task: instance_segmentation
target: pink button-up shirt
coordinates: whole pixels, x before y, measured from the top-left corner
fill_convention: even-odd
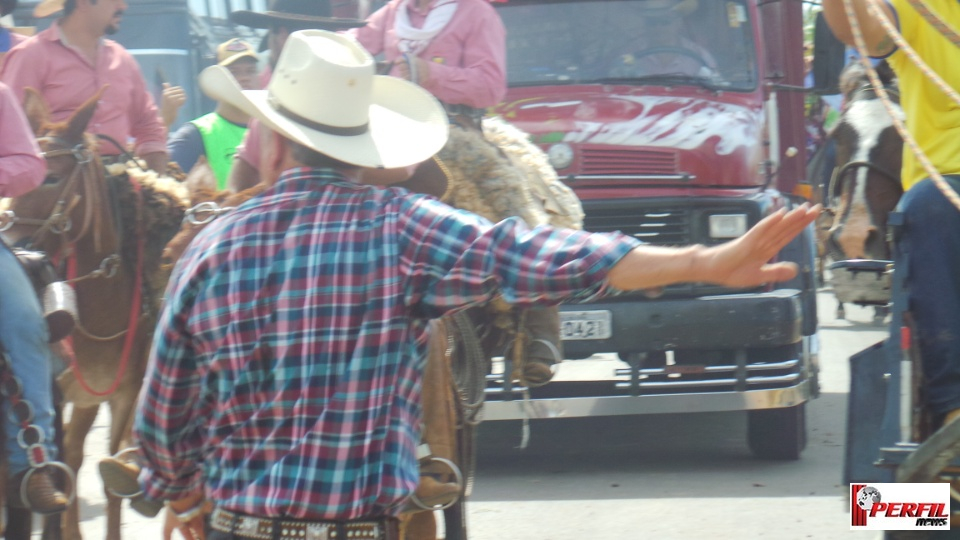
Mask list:
[[[41,183],[46,173],[46,165],[26,118],[13,93],[9,87],[0,82],[0,197],[15,197],[31,191]]]
[[[39,91],[49,105],[52,121],[64,121],[104,85],[108,85],[88,126],[88,131],[109,136],[121,144],[126,144],[129,139],[135,140],[135,152],[140,155],[156,152],[166,152],[166,131],[136,61],[120,44],[108,39],[101,40],[95,66],[82,53],[65,43],[58,26],[54,25],[17,46],[8,53],[0,70],[0,79],[12,88],[18,99],[22,100],[25,88],[32,87]],[[121,152],[110,144],[100,144],[101,152],[106,155],[115,155]]]
[[[424,87],[440,100],[450,104],[460,104],[480,108],[490,107],[500,102],[506,93],[506,31],[499,16],[487,0],[459,0],[456,12],[448,23],[418,57],[429,62],[429,78]],[[393,0],[369,17],[365,27],[349,30],[373,56],[383,52],[385,61],[396,62],[402,59],[394,27],[397,11],[405,0]],[[411,0],[408,10],[410,23],[421,29],[430,10],[436,2],[432,2],[426,11],[415,8],[415,1]],[[390,73],[396,75],[397,67]]]

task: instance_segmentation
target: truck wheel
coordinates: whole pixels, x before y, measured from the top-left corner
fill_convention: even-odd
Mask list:
[[[752,453],[757,457],[762,459],[785,460],[798,460],[802,451],[806,445],[805,403],[796,406],[783,408],[754,410],[748,412],[748,428],[747,433],[748,445]]]

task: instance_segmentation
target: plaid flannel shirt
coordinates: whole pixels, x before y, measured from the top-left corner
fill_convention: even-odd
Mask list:
[[[207,497],[228,510],[257,516],[308,519],[347,519],[395,515],[417,484],[421,378],[426,348],[426,321],[463,306],[485,302],[499,292],[510,302],[523,305],[554,304],[573,297],[585,298],[604,293],[606,271],[639,242],[619,235],[597,235],[545,227],[530,231],[518,218],[494,224],[423,195],[354,184],[330,170],[292,169],[284,174],[276,186],[214,222],[197,237],[177,264],[156,334],[134,430],[147,464],[141,478],[149,497],[175,500],[204,485]]]

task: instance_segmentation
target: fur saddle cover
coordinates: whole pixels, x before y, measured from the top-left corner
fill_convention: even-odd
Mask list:
[[[495,222],[514,216],[522,218],[530,227],[549,224],[558,227],[582,229],[584,214],[579,200],[571,189],[561,182],[544,152],[530,141],[529,135],[498,117],[490,117],[482,121],[483,134],[451,123],[449,141],[437,155],[448,176],[448,187],[441,200],[454,207],[473,212]]]
[[[121,259],[132,267],[136,267],[138,247],[137,239],[138,229],[144,234],[143,242],[144,256],[143,266],[144,312],[155,315],[158,311],[168,275],[160,266],[163,249],[179,230],[189,204],[189,194],[186,187],[174,178],[160,175],[150,170],[145,171],[134,164],[117,164],[108,167],[108,182],[115,207],[119,210],[122,238]],[[139,186],[140,200],[134,189],[134,183]]]

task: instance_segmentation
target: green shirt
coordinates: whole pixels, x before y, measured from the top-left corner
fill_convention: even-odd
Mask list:
[[[191,121],[200,132],[203,142],[206,156],[209,164],[215,175],[218,189],[225,189],[227,180],[237,147],[242,141],[247,130],[247,126],[236,124],[225,119],[216,112],[213,112]]]

